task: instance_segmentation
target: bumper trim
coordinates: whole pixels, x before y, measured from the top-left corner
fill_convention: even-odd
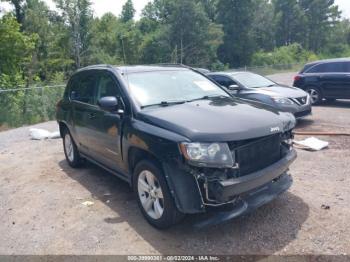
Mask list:
[[[248,175],[237,178],[230,179],[223,181],[218,182],[219,190],[220,193],[218,194],[222,200],[229,199],[233,196],[242,194],[249,191],[259,187],[275,179],[287,171],[289,167],[292,163],[296,159],[297,155],[296,151],[293,149],[288,152],[286,156],[277,162],[263,169]]]
[[[242,196],[240,200],[233,204],[231,209],[227,211],[222,211],[214,210],[207,213],[205,219],[198,222],[193,225],[195,229],[199,230],[206,227],[220,224],[238,217],[246,214],[250,213],[266,203],[270,202],[281,194],[288,190],[291,186],[293,181],[291,176],[285,172],[278,180],[272,181],[256,189],[249,192]]]
[[[294,113],[295,118],[298,119],[304,118],[312,114],[312,110],[310,109],[306,110],[297,112]]]

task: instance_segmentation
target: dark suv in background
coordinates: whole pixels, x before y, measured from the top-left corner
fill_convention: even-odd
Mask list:
[[[290,165],[296,158],[296,153],[292,146],[292,130],[295,125],[295,119],[292,114],[282,112],[270,107],[235,99],[220,86],[196,71],[189,68],[170,66],[149,66],[117,67],[100,65],[82,69],[73,75],[68,84],[63,99],[57,104],[57,118],[60,128],[66,158],[70,166],[75,167],[80,165],[82,159],[87,159],[128,182],[134,189],[141,211],[149,223],[159,228],[166,228],[180,220],[184,215],[204,212],[212,208],[226,207],[225,212],[217,212],[217,217],[204,223],[217,223],[246,213],[268,202],[288,189],[293,181],[287,172]]]
[[[304,67],[295,78],[293,85],[307,91],[310,95],[312,103],[315,104],[320,103],[324,99],[331,101],[337,99],[350,99],[350,58],[342,58],[336,59],[322,60],[306,64]]]

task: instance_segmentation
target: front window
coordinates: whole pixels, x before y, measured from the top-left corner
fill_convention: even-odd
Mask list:
[[[236,80],[244,86],[244,87],[249,88],[254,88],[267,87],[275,85],[275,83],[268,79],[264,77],[257,74],[246,72],[248,73],[236,73],[231,75],[234,77],[235,81]]]
[[[126,79],[129,83],[129,87],[132,94],[135,97],[142,107],[158,104],[176,102],[184,102],[199,99],[205,97],[222,96],[229,97],[229,95],[219,87],[203,76],[192,71],[177,70],[179,71],[172,70],[167,71],[163,71],[143,72],[131,73],[126,76]]]

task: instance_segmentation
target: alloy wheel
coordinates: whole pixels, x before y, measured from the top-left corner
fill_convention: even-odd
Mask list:
[[[309,93],[312,104],[314,104],[318,102],[319,102],[319,100],[320,96],[318,91],[314,89],[310,88],[312,89],[308,89],[308,93]]]
[[[65,148],[67,157],[70,162],[73,162],[74,160],[74,149],[72,140],[70,134],[67,133],[65,136],[64,141]]]
[[[145,170],[140,173],[138,179],[138,183],[137,188],[140,201],[144,210],[148,216],[154,219],[159,219],[162,217],[164,210],[164,199],[162,190],[159,182],[153,173],[149,171]]]

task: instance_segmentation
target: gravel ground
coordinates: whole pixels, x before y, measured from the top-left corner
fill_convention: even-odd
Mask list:
[[[97,167],[90,164],[83,168],[76,170],[69,168],[64,159],[61,140],[31,141],[28,135],[29,126],[0,133],[0,254],[190,254],[259,254],[263,255],[278,254],[350,254],[350,193],[349,188],[350,152],[348,148],[350,137],[320,137],[330,143],[329,149],[318,152],[310,152],[298,150],[299,157],[290,170],[295,180],[291,189],[279,198],[249,215],[218,226],[195,232],[191,225],[197,217],[187,217],[183,223],[167,231],[158,231],[147,224],[139,211],[134,197],[127,184]],[[350,131],[350,101],[338,101],[334,103],[315,107],[313,115],[298,123],[298,130],[337,131]],[[271,77],[281,82],[290,83],[293,74],[279,74]],[[53,131],[58,127],[54,121],[35,126]],[[91,201],[95,204],[88,207],[81,204],[85,201]]]

